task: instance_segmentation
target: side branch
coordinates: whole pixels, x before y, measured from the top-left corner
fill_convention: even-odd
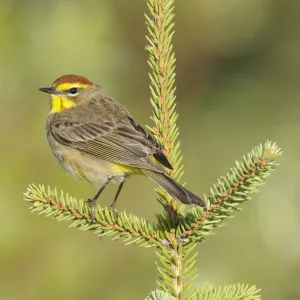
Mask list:
[[[199,241],[203,240],[205,236],[212,234],[213,228],[220,226],[223,221],[229,217],[233,211],[242,210],[238,206],[245,201],[251,199],[251,194],[257,191],[257,187],[265,183],[266,179],[277,164],[275,162],[275,158],[282,154],[281,150],[274,144],[268,142],[263,146],[261,145],[253,149],[242,162],[236,162],[236,167],[230,170],[227,176],[221,177],[211,190],[207,198],[209,204],[205,210],[198,208],[192,208],[181,222],[177,234],[184,239],[194,239]]]
[[[257,300],[261,299],[261,297],[258,293],[261,291],[255,286],[251,286],[243,284],[238,284],[236,285],[230,285],[222,288],[220,287],[212,287],[206,286],[208,287],[199,288],[196,294],[197,300],[201,300],[218,299],[227,300],[240,299],[240,300],[244,299],[253,300]]]
[[[53,191],[48,187],[47,191],[43,185],[38,186],[30,185],[24,195],[25,196],[25,200],[32,203],[31,210],[40,214],[44,214],[60,221],[65,220],[74,220],[70,227],[76,227],[80,230],[84,231],[91,230],[95,232],[98,236],[115,235],[114,240],[123,239],[127,244],[136,243],[141,243],[141,246],[149,247],[153,246],[162,247],[163,242],[156,231],[148,221],[139,218],[131,214],[129,216],[124,212],[116,214],[114,211],[106,207],[102,208],[97,204],[94,223],[91,223],[91,219],[89,211],[89,207],[85,204],[83,200],[78,201],[74,198],[64,194],[61,192],[59,196],[56,189]]]

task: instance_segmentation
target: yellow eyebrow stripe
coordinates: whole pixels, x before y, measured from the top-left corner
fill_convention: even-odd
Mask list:
[[[67,90],[74,87],[77,88],[85,88],[89,87],[88,85],[79,83],[61,83],[63,84],[59,84],[55,89],[58,91]]]

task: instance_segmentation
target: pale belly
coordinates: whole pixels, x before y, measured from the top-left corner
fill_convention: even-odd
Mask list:
[[[103,185],[111,176],[113,178],[110,183],[121,183],[125,177],[131,174],[140,174],[140,172],[134,168],[129,167],[117,164],[102,160],[91,155],[86,153],[83,153],[73,148],[59,144],[51,138],[48,137],[48,141],[51,149],[54,155],[62,167],[72,176],[76,179],[83,180],[92,183],[94,186],[99,187]]]

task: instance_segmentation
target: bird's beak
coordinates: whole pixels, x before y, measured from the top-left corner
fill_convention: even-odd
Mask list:
[[[54,94],[55,93],[55,89],[52,87],[46,87],[44,88],[40,88],[39,90],[46,93],[50,94]]]

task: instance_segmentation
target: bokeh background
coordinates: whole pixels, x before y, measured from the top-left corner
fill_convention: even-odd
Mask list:
[[[150,124],[151,107],[149,101],[147,55],[144,50],[146,29],[143,15],[146,10],[146,1],[128,0],[74,1],[0,0],[0,120],[1,148],[0,199],[0,299],[144,299],[149,292],[156,288],[155,255],[152,250],[112,241],[108,237],[100,240],[92,233],[84,233],[68,228],[68,222],[59,222],[31,213],[22,195],[29,183],[41,183],[62,189],[79,198],[87,198],[95,193],[94,187],[75,181],[64,173],[52,156],[45,139],[44,126],[49,108],[48,97],[38,91],[39,87],[50,85],[58,76],[71,73],[81,74],[98,83],[109,93],[125,105],[140,124]],[[279,160],[281,165],[253,200],[243,205],[244,212],[238,213],[204,243],[198,246],[199,256],[196,264],[200,275],[196,283],[222,285],[239,282],[253,284],[261,288],[264,299],[300,299],[300,199],[299,195],[300,61],[300,2],[292,0],[177,0],[176,5],[176,32],[174,43],[177,60],[177,110],[179,114],[180,137],[185,167],[184,180],[189,188],[200,195],[208,190],[213,182],[254,146],[269,139],[278,143],[285,152]],[[117,207],[154,221],[154,214],[162,209],[156,201],[152,183],[141,177],[134,177],[126,184]],[[100,203],[109,204],[117,188],[111,185],[101,197]]]

